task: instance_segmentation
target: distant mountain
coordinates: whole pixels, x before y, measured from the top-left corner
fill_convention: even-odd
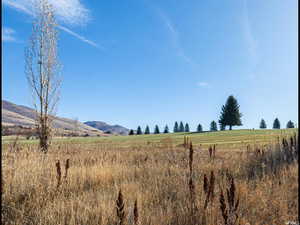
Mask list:
[[[106,133],[119,134],[123,135],[127,135],[129,131],[130,130],[126,128],[119,125],[110,125],[104,122],[100,121],[88,121],[83,123],[85,124],[92,127],[100,130]]]
[[[35,123],[34,119],[35,117],[35,110],[26,106],[18,105],[12,103],[8,101],[2,100],[2,126],[15,126],[30,127],[34,127]],[[67,118],[55,117],[53,123],[53,127],[56,128],[69,131],[76,131],[80,133],[92,135],[103,135],[103,132],[90,126],[84,124]]]

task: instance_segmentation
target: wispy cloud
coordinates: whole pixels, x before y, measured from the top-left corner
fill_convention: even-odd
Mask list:
[[[88,22],[90,18],[89,14],[89,10],[84,7],[79,0],[49,0],[50,4],[51,3],[56,14],[59,22],[66,24],[73,25],[84,25]],[[35,16],[34,10],[35,6],[39,0],[3,0],[2,2],[3,4],[16,10],[32,16]],[[94,42],[65,27],[60,25],[59,28],[64,31],[71,35],[88,44],[99,49],[102,49]]]
[[[81,4],[80,0],[48,0],[49,2],[52,6],[59,20],[67,24],[78,25],[84,25],[90,18],[89,14],[89,10],[82,5],[84,4]],[[25,13],[34,15],[35,7],[37,5],[39,0],[3,0],[2,2],[6,5],[14,8]]]
[[[210,85],[206,82],[199,82],[198,81],[197,86],[202,87],[206,87]]]
[[[160,8],[156,6],[152,5],[150,6],[155,10],[157,14],[161,19],[165,27],[166,27],[170,34],[171,35],[172,43],[173,46],[176,50],[177,55],[183,59],[183,60],[192,65],[196,65],[196,63],[188,56],[186,54],[180,42],[179,33],[175,26],[165,12]]]
[[[59,28],[60,29],[66,32],[82,41],[87,43],[92,46],[93,46],[102,50],[103,50],[105,49],[101,46],[100,46],[94,42],[90,40],[89,40],[82,36],[78,34],[63,26],[58,26]]]
[[[14,30],[11,28],[6,27],[2,27],[2,41],[7,42],[16,42],[15,33],[16,33],[15,30]]]
[[[247,4],[247,0],[244,0],[243,2],[244,14],[243,12],[244,17],[243,20],[243,28],[245,40],[247,44],[248,51],[252,60],[254,61],[254,65],[255,64],[258,62],[257,47],[257,43],[255,39],[252,31],[251,26],[249,15],[248,5]]]
[[[25,2],[21,2],[21,4],[17,1],[11,0],[2,0],[2,2],[3,4],[15,9],[24,13],[28,14],[33,15],[32,10],[31,12],[25,4],[22,4],[23,3]]]

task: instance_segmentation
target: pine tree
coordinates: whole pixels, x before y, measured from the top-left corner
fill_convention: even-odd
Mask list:
[[[190,132],[189,125],[187,122],[185,125],[185,130],[183,131],[187,132]]]
[[[159,134],[160,133],[158,125],[156,125],[155,128],[154,134]]]
[[[184,126],[182,121],[181,120],[179,127],[179,132],[184,132]]]
[[[221,123],[219,124],[220,128],[221,131],[225,130],[226,126],[223,124]]]
[[[197,127],[197,132],[203,132],[202,125],[200,123]]]
[[[290,120],[289,120],[286,126],[286,128],[295,128],[295,127],[294,123]]]
[[[176,120],[174,127],[173,131],[175,132],[173,133],[179,132],[178,128],[178,124]]]
[[[219,123],[226,127],[227,124],[229,126],[229,130],[232,130],[232,126],[240,126],[242,125],[241,120],[242,115],[239,111],[239,107],[240,107],[236,99],[231,95],[228,98],[225,105],[222,106],[222,111],[220,116]]]
[[[273,129],[280,129],[280,123],[278,119],[279,118],[276,118],[273,123]]]
[[[262,129],[266,129],[267,127],[264,119],[262,119],[260,123],[260,124],[259,128]]]
[[[210,131],[217,131],[217,123],[214,121],[212,121],[210,125]]]
[[[128,135],[134,135],[134,131],[132,129],[130,130]]]
[[[164,133],[169,133],[169,129],[167,125],[166,124],[164,131]]]
[[[148,125],[147,124],[144,134],[150,134],[150,130]]]
[[[136,134],[138,135],[141,135],[142,133],[141,127],[139,126],[138,125],[137,132]]]

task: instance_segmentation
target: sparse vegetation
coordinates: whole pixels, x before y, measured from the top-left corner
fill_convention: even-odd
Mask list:
[[[46,156],[38,151],[38,142],[33,140],[18,140],[2,142],[2,162],[2,224],[9,224],[104,224],[162,224],[186,225],[203,224],[259,224],[262,220],[266,224],[282,225],[287,221],[298,221],[298,139],[297,128],[286,130],[250,130],[198,133],[192,133],[185,137],[182,133],[132,136],[100,137],[55,139]]]

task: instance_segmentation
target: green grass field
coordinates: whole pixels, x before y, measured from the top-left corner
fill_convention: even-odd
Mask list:
[[[183,143],[184,136],[188,136],[192,141],[195,146],[207,146],[213,144],[217,144],[219,147],[227,149],[239,149],[244,146],[248,144],[256,144],[261,145],[269,143],[276,140],[278,136],[279,137],[283,137],[294,133],[298,131],[297,127],[294,129],[284,129],[276,130],[272,129],[260,130],[254,130],[250,129],[226,131],[209,132],[199,133],[194,132],[186,133],[153,134],[147,135],[120,136],[100,137],[77,137],[55,138],[53,139],[53,143],[65,143],[63,144],[71,143],[94,144],[106,144],[110,143],[115,145],[119,145],[123,147],[128,147],[128,146],[145,144],[156,143],[156,144],[165,142],[163,140],[171,139],[175,145]],[[38,143],[38,140],[27,140],[23,137],[19,138],[19,143],[30,144],[34,144]],[[15,138],[14,136],[6,136],[1,138],[3,144],[12,142]]]

